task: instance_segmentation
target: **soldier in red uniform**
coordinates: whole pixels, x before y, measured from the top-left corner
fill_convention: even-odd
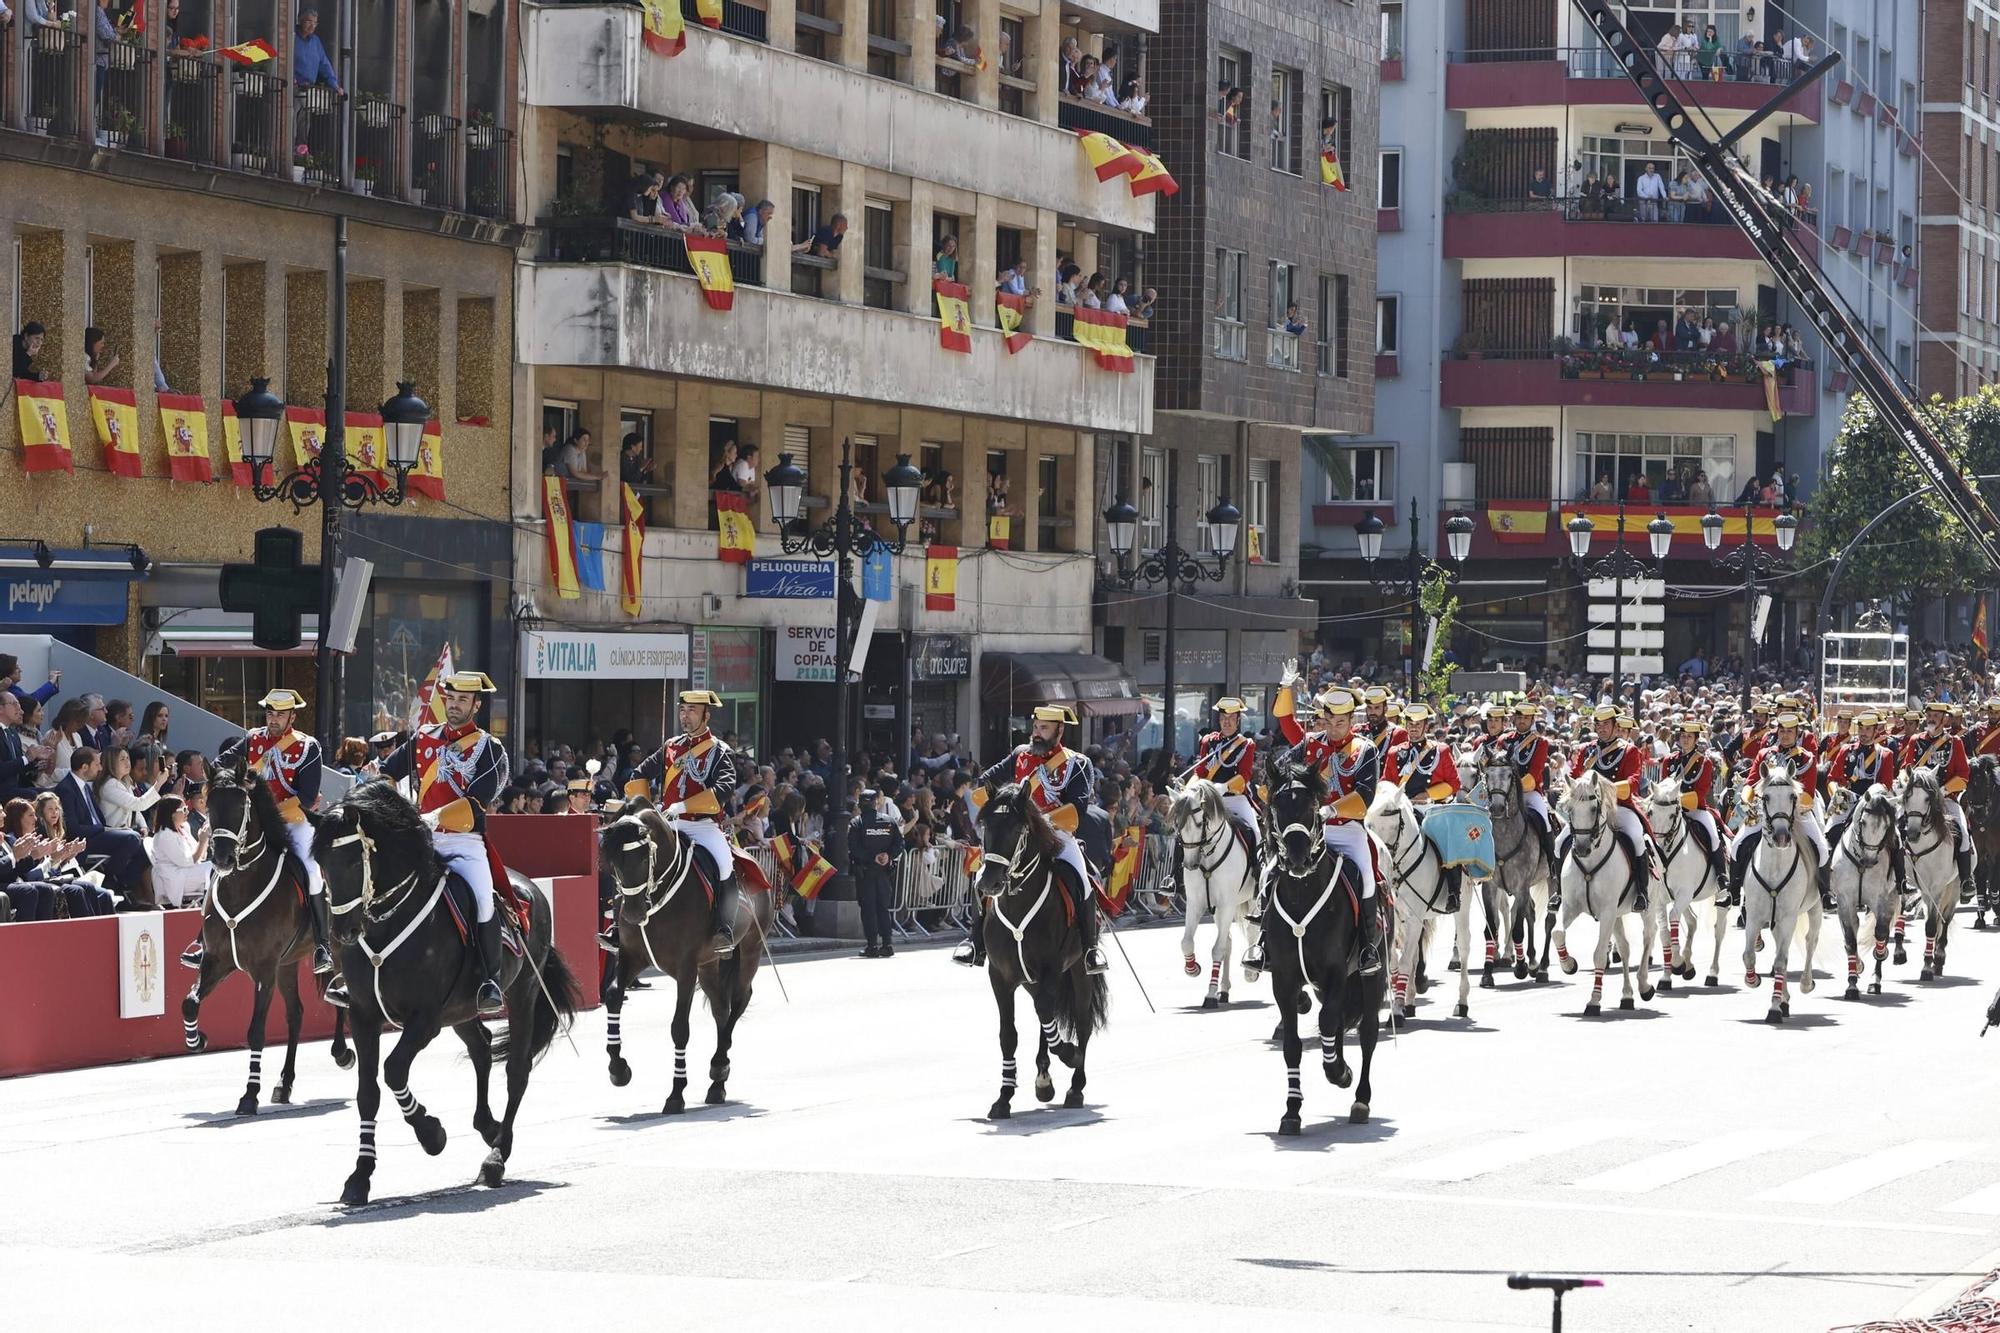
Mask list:
[[[1428,735],[1432,714],[1428,706],[1416,702],[1403,709],[1400,720],[1409,737],[1404,743],[1391,747],[1384,760],[1382,780],[1397,783],[1418,810],[1420,821],[1425,807],[1454,800],[1463,786],[1449,745]],[[1444,877],[1447,893],[1446,912],[1455,912],[1459,909],[1462,876],[1456,867],[1445,870]]]
[[[1221,698],[1212,706],[1217,716],[1217,729],[1200,737],[1195,762],[1180,775],[1182,780],[1195,776],[1215,783],[1224,788],[1223,803],[1232,821],[1243,831],[1255,874],[1259,840],[1259,814],[1254,801],[1256,742],[1241,733],[1241,720],[1247,706],[1242,699],[1233,696]],[[1179,885],[1183,869],[1183,845],[1175,839],[1174,882]]]
[[[1805,743],[1804,720],[1801,714],[1788,710],[1776,714],[1773,744],[1760,751],[1746,789],[1746,799],[1754,797],[1758,777],[1768,756],[1782,757],[1799,788],[1796,829],[1816,850],[1815,881],[1825,911],[1837,911],[1826,873],[1830,860],[1830,845],[1816,810],[1818,779],[1817,757]],[[1730,895],[1732,904],[1740,903],[1743,882],[1763,830],[1746,825],[1739,832],[1731,850],[1732,868]]]
[[[660,784],[661,814],[693,847],[714,890],[712,909],[713,954],[721,959],[734,951],[733,931],[738,892],[734,850],[722,826],[723,807],[736,788],[738,779],[733,750],[709,729],[713,710],[721,706],[720,696],[708,689],[689,689],[679,695],[677,721],[682,730],[639,766],[625,788],[628,796],[650,796],[653,782]],[[613,953],[617,948],[616,922],[598,938],[602,947]]]
[[[2000,756],[2000,696],[1986,699],[1981,707],[1985,717],[1968,735],[1968,747],[1971,759],[1986,755]]]
[[[1644,775],[1645,759],[1639,748],[1619,734],[1623,714],[1616,705],[1598,705],[1593,714],[1596,739],[1577,748],[1568,774],[1573,780],[1592,770],[1615,784],[1616,807],[1614,817],[1617,835],[1624,840],[1634,868],[1634,910],[1645,912],[1653,869],[1652,842],[1635,794]],[[1560,905],[1560,873],[1551,887],[1551,910]],[[1567,848],[1569,832],[1566,828],[1558,838],[1556,850],[1560,855]]]
[[[1960,796],[1970,782],[1970,767],[1963,742],[1948,729],[1949,705],[1933,700],[1925,708],[1926,726],[1924,731],[1910,738],[1899,757],[1901,769],[1926,768],[1937,772],[1942,790],[1946,797],[1945,812],[1952,827],[1958,876],[1962,885],[1973,884],[1971,864],[1972,848],[1968,823],[1960,804]]]
[[[1824,762],[1825,778],[1821,787],[1830,794],[1836,788],[1851,790],[1858,798],[1874,785],[1893,786],[1898,770],[1896,753],[1879,740],[1881,717],[1873,711],[1862,711],[1854,717],[1850,736]],[[1888,852],[1899,893],[1903,892],[1906,881],[1904,851],[1900,838],[1890,838]],[[1828,841],[1836,850],[1851,819],[1851,814],[1828,829]]]
[[[1523,793],[1523,805],[1529,816],[1529,823],[1541,845],[1547,865],[1554,871],[1559,865],[1554,844],[1555,823],[1546,795],[1549,784],[1550,743],[1539,728],[1540,710],[1534,701],[1524,696],[1512,706],[1513,728],[1500,739],[1497,746],[1514,768]]]
[[[1361,694],[1366,710],[1365,717],[1357,730],[1373,743],[1378,751],[1384,751],[1392,745],[1399,745],[1407,741],[1407,733],[1391,714],[1393,701],[1389,690],[1382,686],[1370,686]]]
[[[1718,771],[1716,757],[1703,743],[1708,728],[1700,719],[1689,716],[1681,718],[1676,730],[1676,750],[1663,767],[1663,775],[1675,780],[1681,789],[1680,801],[1708,856],[1718,886],[1726,893],[1728,873],[1720,822],[1714,803],[1714,787]]]

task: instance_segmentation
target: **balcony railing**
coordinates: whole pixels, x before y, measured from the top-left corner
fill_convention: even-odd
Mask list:
[[[27,127],[31,132],[71,138],[79,132],[84,93],[89,76],[86,34],[68,29],[43,26],[35,28],[27,44],[25,99]]]
[[[1268,333],[1267,365],[1295,372],[1300,369],[1300,336],[1281,328],[1269,328]]]
[[[1460,189],[1445,196],[1446,213],[1458,215],[1560,213],[1566,222],[1657,223],[1681,223],[1732,228],[1736,225],[1717,201],[1647,201],[1623,196],[1583,193],[1560,196],[1490,199]],[[1771,209],[1783,226],[1802,222],[1809,230],[1817,225],[1817,211],[1787,212],[1781,208]]]
[[[213,57],[179,50],[166,53],[164,152],[170,158],[211,165],[222,161],[221,119],[219,115],[222,68]]]
[[[737,0],[723,0],[721,30],[758,42],[767,42],[767,15],[765,10],[741,3]],[[685,23],[699,25],[702,20],[695,0],[681,0]]]
[[[1536,62],[1561,61],[1568,78],[1625,80],[1627,76],[1617,58],[1602,45],[1563,48],[1551,47],[1506,48],[1451,52],[1451,63],[1465,64]],[[1714,79],[1714,70],[1719,64],[1722,82],[1744,82],[1764,84],[1787,84],[1802,67],[1778,55],[1740,56],[1727,47],[1714,62],[1704,63],[1697,53],[1688,53],[1671,73],[1688,83]],[[1657,62],[1659,53],[1651,52]]]
[[[305,164],[295,159],[294,145],[287,145],[283,131],[283,116],[288,81],[259,67],[231,67],[229,71],[229,164],[233,169],[268,174],[288,174],[297,180],[305,174]],[[330,155],[326,159],[330,173],[338,157]],[[302,135],[307,126],[300,124]]]
[[[512,188],[512,132],[489,123],[482,124],[476,122],[464,128],[467,141],[466,164],[466,207],[469,212],[495,218],[507,218],[511,212]]]
[[[1058,100],[1058,126],[1071,131],[1100,132],[1129,145],[1152,151],[1154,144],[1154,128],[1150,119],[1115,108],[1065,95]]]
[[[837,299],[837,290],[830,293],[826,288],[831,284],[837,286],[836,278],[838,266],[838,259],[800,253],[792,256],[791,290],[793,294],[825,299]]]
[[[591,263],[622,262],[694,276],[683,233],[615,218],[543,219],[536,223],[543,236],[539,259],[551,262]],[[731,241],[728,248],[733,282],[740,286],[763,286],[763,250]],[[794,256],[795,266],[808,257]]]
[[[1219,359],[1242,361],[1247,359],[1247,326],[1240,321],[1217,317],[1212,322],[1212,352]]]
[[[1563,379],[1617,379],[1676,382],[1759,382],[1762,374],[1757,356],[1741,352],[1718,353],[1708,349],[1658,352],[1620,347],[1558,353]],[[1786,359],[1776,372],[1780,385],[1795,384],[1797,371],[1813,368],[1810,359]],[[1494,359],[1534,359],[1534,353],[1508,356],[1486,353]]]
[[[405,108],[378,94],[362,93],[355,98],[354,113],[355,137],[354,188],[357,192],[391,198],[401,198],[405,148]]]
[[[97,100],[97,135],[100,146],[145,152],[150,142],[150,134],[156,111],[156,103],[149,93],[155,53],[132,43],[116,40],[98,53],[106,57],[103,86]]]
[[[342,141],[342,113],[340,101],[332,87],[322,84],[308,84],[297,89],[293,127],[296,140],[291,158],[293,178],[317,185],[336,186],[341,185]],[[242,170],[267,170],[254,162],[244,164]],[[267,169],[283,170],[282,161]],[[300,146],[306,150],[302,156],[296,152]]]
[[[412,153],[412,202],[423,206],[444,209],[456,207],[458,198],[458,151],[461,123],[457,118],[440,113],[427,113],[417,117],[413,130]]]

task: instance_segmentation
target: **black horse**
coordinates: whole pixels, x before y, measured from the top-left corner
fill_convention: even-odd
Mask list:
[[[1961,799],[1977,858],[1974,874],[1975,885],[1966,890],[1974,897],[1976,912],[1974,929],[1985,929],[1989,912],[2000,924],[2000,760],[1992,755],[1982,755],[1971,764],[1971,777]]]
[[[335,935],[350,993],[350,1019],[359,1060],[357,1107],[361,1119],[359,1156],[341,1197],[349,1205],[367,1202],[375,1163],[375,1120],[380,1100],[377,1071],[382,1031],[391,1022],[404,1030],[380,1071],[425,1152],[439,1155],[448,1138],[442,1124],[425,1110],[408,1085],[413,1058],[447,1026],[457,1032],[471,1056],[478,1091],[473,1126],[491,1148],[480,1174],[487,1186],[500,1185],[512,1146],[513,1126],[534,1063],[573,1018],[580,996],[572,971],[555,947],[552,905],[537,887],[518,875],[510,876],[516,892],[530,904],[530,924],[522,956],[504,951],[500,981],[507,1000],[508,1033],[492,1038],[477,1015],[474,996],[481,977],[473,949],[444,905],[450,879],[435,854],[428,827],[413,805],[387,782],[367,782],[350,791],[320,822],[313,851],[325,874]],[[503,1119],[494,1121],[488,1099],[488,1076],[493,1059],[506,1060],[508,1099]],[[461,905],[470,931],[470,894]],[[518,934],[510,921],[504,933]]]
[[[716,1023],[718,1045],[711,1061],[707,1105],[724,1103],[734,1030],[748,1005],[774,912],[771,892],[743,892],[736,896],[735,949],[721,960],[712,954],[711,896],[689,842],[651,805],[635,802],[600,832],[600,857],[618,893],[617,934],[620,948],[605,976],[601,994],[607,1010],[607,1048],[611,1083],[623,1087],[632,1073],[622,1054],[621,1020],[625,989],[650,965],[674,979],[677,989],[671,1032],[674,1048],[673,1083],[662,1114],[684,1112],[691,1005],[697,989],[706,995]]]
[[[1382,909],[1384,894],[1364,902],[1360,890],[1372,868],[1353,866],[1321,840],[1325,786],[1317,768],[1288,764],[1273,756],[1268,768],[1268,825],[1272,844],[1270,897],[1263,919],[1268,971],[1280,1017],[1280,1031],[1287,1070],[1287,1102],[1278,1133],[1289,1136],[1302,1133],[1301,1044],[1297,1018],[1309,1010],[1308,985],[1320,1000],[1319,1027],[1323,1069],[1328,1082],[1345,1089],[1355,1079],[1342,1049],[1346,1031],[1357,1028],[1363,1057],[1349,1123],[1367,1123],[1372,1103],[1371,1067],[1387,985],[1386,971],[1362,976],[1359,960],[1361,912]],[[1393,950],[1394,912],[1385,912],[1384,950]]]
[[[246,973],[255,990],[246,1043],[250,1061],[248,1084],[236,1110],[240,1116],[257,1113],[268,1010],[274,993],[282,997],[288,1027],[285,1063],[270,1100],[275,1105],[291,1101],[303,1011],[298,979],[298,964],[312,953],[313,941],[304,870],[291,855],[276,801],[262,777],[219,766],[212,773],[209,791],[212,862],[216,871],[202,915],[203,958],[197,979],[181,1004],[187,1050],[202,1051],[209,1042],[198,1026],[201,1001],[235,970]],[[344,1017],[337,1012],[332,1057],[343,1070],[355,1062],[344,1036]]]
[[[1054,829],[1021,785],[1009,784],[992,795],[981,812],[984,850],[975,889],[987,903],[983,926],[988,972],[998,1010],[1002,1073],[1000,1093],[988,1111],[988,1119],[1008,1119],[1016,1083],[1015,988],[1029,992],[1041,1028],[1035,1088],[1037,1099],[1047,1103],[1055,1096],[1049,1061],[1052,1054],[1074,1070],[1064,1105],[1070,1109],[1083,1106],[1088,1042],[1104,1025],[1108,1010],[1108,988],[1104,976],[1090,974],[1085,965],[1085,938],[1079,926],[1082,914],[1096,910],[1094,902],[1073,902],[1054,868],[1062,845]]]

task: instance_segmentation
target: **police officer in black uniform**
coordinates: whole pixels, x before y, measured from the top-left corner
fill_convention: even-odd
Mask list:
[[[870,958],[893,956],[891,909],[894,897],[896,861],[905,846],[899,821],[881,809],[880,793],[872,789],[862,791],[859,816],[851,823],[848,835],[849,871],[856,882],[862,929],[867,942],[860,956]]]

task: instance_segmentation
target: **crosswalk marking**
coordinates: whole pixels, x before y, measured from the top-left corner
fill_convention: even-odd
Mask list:
[[[1772,1151],[1790,1147],[1818,1132],[1811,1129],[1784,1130],[1750,1129],[1721,1135],[1707,1140],[1663,1151],[1573,1182],[1576,1189],[1617,1193],[1641,1193],[1674,1184],[1693,1176]]]
[[[1941,1207],[1939,1211],[1986,1215],[2000,1215],[2000,1183],[1982,1189]]]
[[[1804,1204],[1832,1204],[1845,1201],[1867,1191],[1951,1161],[1966,1151],[1968,1146],[1957,1141],[1920,1139],[1902,1143],[1822,1169],[1751,1197],[1759,1201]]]
[[[1637,1132],[1637,1127],[1628,1121],[1586,1120],[1529,1131],[1455,1151],[1385,1173],[1392,1178],[1438,1182],[1460,1182],[1542,1157],[1557,1154],[1577,1147]]]

